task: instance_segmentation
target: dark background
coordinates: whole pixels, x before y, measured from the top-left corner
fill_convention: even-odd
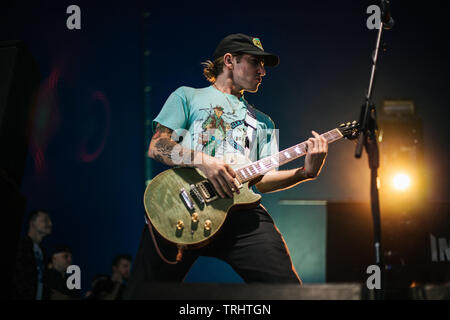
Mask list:
[[[210,59],[216,45],[227,34],[240,32],[259,37],[265,50],[279,54],[282,63],[275,69],[269,68],[258,93],[245,95],[247,99],[272,118],[280,130],[281,148],[287,147],[308,138],[312,129],[321,132],[331,129],[342,122],[357,119],[368,85],[371,61],[370,56],[375,44],[376,32],[366,28],[366,8],[377,1],[334,1],[260,2],[242,3],[238,2],[102,1],[2,1],[0,16],[0,40],[23,40],[39,64],[42,78],[41,95],[33,119],[34,128],[22,189],[27,201],[27,212],[40,207],[49,211],[54,225],[53,233],[43,243],[48,248],[64,242],[73,248],[73,263],[80,265],[83,275],[82,287],[87,289],[94,274],[110,272],[111,257],[119,253],[135,254],[144,222],[142,197],[145,186],[145,156],[148,145],[144,135],[145,107],[154,118],[170,93],[180,86],[203,87],[209,85],[202,75],[201,62]],[[373,99],[378,107],[384,99],[412,99],[423,122],[427,199],[432,202],[448,202],[449,182],[448,177],[449,57],[448,3],[444,1],[417,2],[392,0],[392,14],[396,22],[393,29],[384,33],[387,51],[381,56]],[[332,145],[320,179],[283,192],[266,196],[264,201],[274,203],[280,199],[315,199],[365,202],[369,201],[369,175],[366,156],[356,161],[352,142],[342,141]],[[81,7],[81,30],[68,30],[66,9],[71,3]],[[162,165],[153,162],[153,175],[164,169]],[[144,87],[150,83],[149,101],[144,100]],[[149,50],[145,66],[143,53]],[[302,164],[298,161],[290,166]]]

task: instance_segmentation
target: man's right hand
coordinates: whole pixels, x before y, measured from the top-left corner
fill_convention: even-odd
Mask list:
[[[226,163],[220,159],[215,158],[210,156],[203,153],[197,153],[196,157],[201,157],[201,159],[195,159],[196,167],[199,168],[213,185],[215,189],[221,198],[225,198],[226,195],[231,198],[233,197],[233,191],[239,193],[239,189],[238,184],[236,180],[236,174],[232,168]]]

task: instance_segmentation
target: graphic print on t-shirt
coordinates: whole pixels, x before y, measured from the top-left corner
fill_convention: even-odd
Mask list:
[[[243,152],[242,142],[245,134],[244,121],[241,119],[236,120],[237,118],[235,112],[224,112],[224,107],[217,105],[213,108],[202,108],[201,111],[207,113],[207,118],[201,123],[201,131],[198,135],[198,144],[202,145],[202,152],[214,156],[218,153],[220,154],[232,152]],[[230,145],[234,149],[230,150]]]

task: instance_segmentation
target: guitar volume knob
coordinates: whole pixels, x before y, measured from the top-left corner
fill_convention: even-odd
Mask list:
[[[198,218],[199,216],[197,212],[194,212],[191,217],[193,223],[194,223],[198,222]]]
[[[184,222],[182,220],[178,220],[177,225],[178,226],[176,226],[178,230],[182,230],[184,227]]]
[[[210,230],[211,230],[212,223],[211,220],[207,219],[209,220],[206,220],[204,226],[205,230],[209,231]]]

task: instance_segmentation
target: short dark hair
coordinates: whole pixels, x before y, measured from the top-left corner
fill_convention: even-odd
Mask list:
[[[52,259],[55,254],[61,253],[65,252],[72,253],[72,251],[70,247],[66,245],[58,245],[54,247],[53,250],[51,250],[50,258]]]
[[[116,266],[117,267],[122,259],[128,260],[131,264],[132,259],[131,255],[125,254],[122,254],[115,256],[112,261],[112,266]]]
[[[106,280],[110,278],[110,276],[105,274],[96,274],[93,279],[91,283],[92,287],[95,287],[96,283],[100,280]]]
[[[92,295],[89,297],[92,299],[97,299],[102,298],[98,295],[103,294],[111,293],[114,287],[114,284],[111,279],[110,276],[102,274],[97,274],[92,281]]]
[[[36,220],[39,215],[39,213],[41,213],[49,215],[49,214],[46,210],[38,209],[36,210],[31,211],[29,215],[27,220],[28,224],[31,222]]]

